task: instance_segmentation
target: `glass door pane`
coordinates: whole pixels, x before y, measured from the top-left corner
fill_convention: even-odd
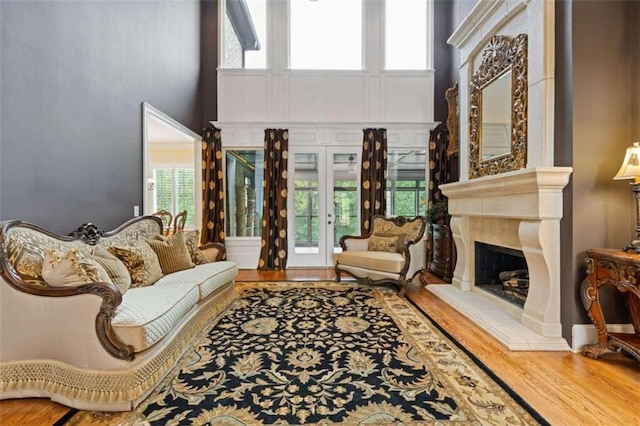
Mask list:
[[[332,202],[334,218],[334,222],[333,231],[331,237],[333,253],[338,253],[342,251],[339,242],[340,238],[345,235],[359,235],[359,224],[358,215],[359,211],[358,194],[358,177],[359,165],[357,152],[334,152],[332,157],[333,181]]]
[[[314,153],[299,153],[294,155],[294,210],[295,242],[294,249],[295,253],[319,253],[319,190],[318,167],[318,155]]]

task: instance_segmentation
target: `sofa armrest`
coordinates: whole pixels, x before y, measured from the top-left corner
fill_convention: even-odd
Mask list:
[[[368,251],[369,236],[343,236],[340,240],[340,245],[343,251]]]
[[[199,248],[203,253],[209,262],[214,262],[224,260],[226,260],[226,248],[223,244],[216,242],[211,242],[200,246]]]
[[[100,308],[96,314],[94,322],[95,332],[98,339],[103,348],[111,355],[119,359],[130,360],[134,358],[134,347],[126,344],[116,336],[111,324],[111,320],[122,301],[122,294],[116,285],[112,283],[99,282],[89,283],[77,286],[63,287],[36,287],[25,284],[4,257],[0,263],[0,285],[11,287],[19,292],[39,297],[50,298],[70,298],[83,295],[94,295],[101,298]],[[2,304],[12,302],[9,300],[1,300]],[[42,316],[42,311],[36,314]]]

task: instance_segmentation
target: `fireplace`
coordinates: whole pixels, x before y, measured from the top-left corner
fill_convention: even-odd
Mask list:
[[[524,309],[529,286],[529,275],[525,257],[523,251],[475,241],[475,287]]]
[[[512,350],[570,350],[563,336],[560,318],[560,256],[559,245],[560,235],[559,222],[562,217],[562,188],[567,184],[571,169],[556,167],[538,167],[442,185],[443,193],[449,197],[449,211],[452,216],[451,228],[458,255],[456,267],[451,285],[430,285],[426,287]],[[529,285],[521,307],[486,292],[482,280],[496,273],[504,272],[526,269],[529,277]],[[477,268],[487,254],[485,245],[477,254],[478,242],[493,248],[491,255],[511,262],[504,266],[500,266],[490,273]]]

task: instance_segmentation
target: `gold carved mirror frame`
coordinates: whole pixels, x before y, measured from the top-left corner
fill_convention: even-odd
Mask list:
[[[526,167],[527,159],[527,112],[528,96],[527,63],[527,34],[521,34],[514,38],[503,36],[493,36],[482,54],[482,61],[478,69],[474,74],[469,83],[469,117],[470,121],[469,148],[469,175],[470,179],[522,169]],[[483,160],[481,156],[482,134],[482,90],[498,77],[509,70],[511,71],[511,148],[509,153]]]

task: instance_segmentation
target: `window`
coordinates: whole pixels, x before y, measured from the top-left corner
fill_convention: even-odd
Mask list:
[[[168,167],[166,168],[154,168],[155,189],[154,196],[154,211],[165,210],[171,212],[173,216],[185,210],[187,211],[187,219],[185,225],[186,228],[194,228],[195,208],[195,199],[194,168],[187,168]]]
[[[291,0],[289,4],[290,8],[289,24],[290,32],[290,69],[325,69],[358,70],[362,69],[362,21],[363,9],[362,0],[331,0],[311,1]]]
[[[344,235],[359,235],[360,231],[358,219],[358,184],[357,180],[335,180],[334,187],[334,205],[335,215],[334,238],[333,247],[340,247],[339,240]]]
[[[426,191],[426,180],[425,176],[426,158],[426,151],[422,150],[389,150],[387,168],[388,172],[387,189],[387,202],[386,211],[388,215],[394,215],[412,217],[424,214],[425,209]]]
[[[317,179],[312,180],[297,180],[294,182],[295,186],[294,198],[295,218],[295,247],[318,247],[318,242],[319,238],[318,233],[320,228],[319,223],[318,207],[319,199],[318,187],[319,183]]]
[[[267,22],[266,18],[267,6],[267,0],[225,0],[224,6],[223,37],[223,50],[222,67],[227,68],[250,68],[265,69],[267,64],[266,51],[266,44]]]
[[[385,0],[385,68],[391,70],[427,70],[427,0]]]
[[[248,237],[261,236],[261,222],[263,203],[263,193],[262,186],[264,153],[263,149],[245,149],[241,150],[225,150],[226,179],[225,208],[225,217],[226,237]]]

